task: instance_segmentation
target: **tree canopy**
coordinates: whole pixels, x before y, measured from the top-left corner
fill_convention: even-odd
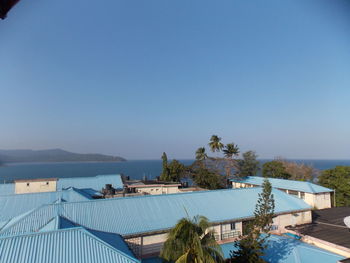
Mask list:
[[[267,239],[272,226],[274,211],[275,206],[274,199],[272,192],[272,187],[270,183],[266,177],[263,184],[263,191],[259,195],[254,213],[254,220],[247,226],[248,230],[246,231],[247,235],[241,237],[241,240],[235,243],[236,250],[231,251],[231,262],[238,263],[263,263],[265,262],[262,258],[267,245]]]
[[[323,186],[328,188],[335,189],[336,206],[350,206],[350,166],[337,166],[332,169],[324,170],[318,178],[318,183]]]
[[[213,231],[209,230],[210,226],[208,219],[202,216],[197,216],[192,219],[188,218],[184,218],[178,221],[174,228],[171,229],[163,246],[160,256],[166,261],[180,263],[219,263],[224,262],[223,254],[220,247],[215,240]]]
[[[274,161],[267,162],[263,164],[262,173],[262,174],[264,177],[273,178],[277,178],[288,179],[292,176],[286,171],[286,169],[283,164],[283,163],[278,160],[272,160]]]
[[[198,186],[205,189],[213,190],[218,189],[222,189],[224,184],[223,180],[224,178],[219,174],[209,170],[209,169],[202,167],[198,167],[200,168],[195,169],[193,174],[193,178],[197,186]]]
[[[235,174],[236,175],[240,177],[255,176],[259,170],[260,168],[260,163],[257,159],[257,157],[258,157],[254,151],[248,151],[242,154],[242,156],[243,158],[239,160],[238,159],[237,170]]]
[[[264,177],[278,178],[295,180],[306,181],[312,180],[314,174],[316,174],[316,170],[312,166],[301,163],[294,162],[281,159],[276,159],[269,162],[264,163],[262,171]]]

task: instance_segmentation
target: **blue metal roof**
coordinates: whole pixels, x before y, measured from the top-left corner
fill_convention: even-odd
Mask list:
[[[273,235],[268,238],[268,246],[263,257],[264,260],[271,263],[298,263],[302,262],[313,263],[334,263],[339,260],[344,259],[344,257],[327,251],[294,239]],[[235,250],[234,243],[227,243],[222,245],[221,245],[225,258],[230,258],[230,250]]]
[[[46,224],[53,217],[57,215],[57,211],[64,217],[74,222],[87,228],[106,232],[117,233],[123,235],[130,235],[151,232],[155,231],[166,230],[172,227],[182,218],[188,215],[192,217],[196,215],[201,215],[205,216],[212,222],[232,221],[250,217],[252,217],[258,196],[262,189],[260,188],[245,188],[234,190],[234,189],[186,193],[166,195],[150,196],[131,197],[97,200],[86,202],[78,202],[47,205],[33,211],[13,224],[9,224],[4,228],[0,230],[0,235],[4,235],[32,232],[36,231]],[[275,213],[282,213],[305,210],[311,210],[311,207],[302,200],[273,188],[275,203]]]
[[[91,199],[87,195],[83,195],[75,190],[76,189],[71,188],[71,189],[55,192],[27,193],[29,194],[16,194],[0,196],[0,227],[2,222],[6,222],[11,219],[24,213],[41,206],[41,205],[54,203],[60,200],[68,202],[86,201]]]
[[[106,184],[112,184],[112,186],[116,189],[123,189],[123,184],[122,180],[121,175],[117,174],[113,175],[99,175],[91,177],[81,177],[63,178],[59,178],[57,182],[57,189],[63,189],[71,187],[73,187],[81,189],[88,188],[100,191],[104,188]]]
[[[270,263],[301,263],[305,262],[310,263],[335,263],[340,260],[345,258],[341,256],[302,242],[288,238],[274,235],[271,235],[268,239],[268,245],[265,251],[265,256],[263,256],[263,259]],[[221,245],[222,250],[224,254],[225,258],[230,258],[230,251],[235,250],[234,243],[226,243]],[[162,260],[159,258],[151,258],[141,261],[144,263],[162,263]]]
[[[5,195],[14,194],[15,192],[15,184],[13,183],[7,183],[3,184],[0,184],[0,195]]]
[[[133,253],[126,244],[124,240],[119,234],[103,232],[100,231],[85,229],[94,235],[110,245],[132,257],[134,257]],[[69,228],[80,227],[79,225],[63,217],[58,215],[53,218],[43,227],[38,231],[41,232],[51,231]]]
[[[35,263],[33,262],[42,263],[46,262],[55,263],[69,262],[80,263],[140,263],[138,260],[104,241],[97,236],[83,228],[70,228],[72,229],[59,230],[6,237],[0,238],[0,262],[5,263]]]
[[[285,189],[297,191],[310,193],[314,193],[333,192],[333,190],[313,183],[304,181],[289,180],[285,179],[272,178],[268,178],[273,188]],[[263,177],[253,176],[247,176],[249,177],[231,179],[231,181],[242,183],[254,184],[255,185],[261,186],[263,183],[264,178]]]

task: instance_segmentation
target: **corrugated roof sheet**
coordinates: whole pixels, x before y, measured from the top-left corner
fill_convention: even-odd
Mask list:
[[[0,235],[4,235],[23,233],[36,231],[46,224],[59,211],[60,215],[74,222],[87,228],[105,232],[118,233],[122,235],[129,235],[163,230],[167,230],[175,225],[179,219],[188,216],[202,215],[205,216],[212,222],[232,221],[253,216],[253,213],[261,188],[246,188],[234,190],[232,189],[175,194],[167,195],[130,197],[99,200],[86,202],[64,203],[44,206],[31,212],[19,221],[12,225],[7,225],[5,229],[1,229]],[[275,201],[275,213],[282,213],[303,210],[311,210],[310,206],[300,199],[289,195],[274,188],[273,190]]]
[[[280,236],[272,235],[268,238],[267,248],[264,250],[265,254],[263,257],[267,262],[274,263],[335,263],[339,260],[343,259],[344,257],[327,251],[323,249],[313,246],[297,240]],[[222,250],[225,258],[230,258],[230,252],[236,249],[233,242],[227,243],[221,245]],[[151,258],[141,261],[144,263],[163,263],[162,259],[158,258]]]
[[[0,262],[5,263],[21,263],[36,262],[41,263],[45,262],[56,263],[97,263],[138,263],[139,261],[107,243],[83,228],[71,228],[73,229],[60,230],[7,237],[0,238]]]
[[[311,193],[333,192],[333,190],[313,183],[304,181],[299,181],[283,179],[273,178],[268,178],[272,186],[272,187],[276,188],[285,189],[304,192]],[[249,176],[241,179],[239,178],[232,179],[231,181],[252,184],[260,186],[263,184],[264,177],[253,176]]]
[[[7,183],[3,184],[0,184],[0,195],[7,195],[14,194],[15,192],[15,184],[13,183]]]
[[[29,194],[16,194],[0,196],[0,222],[6,222],[11,219],[38,207],[45,204],[49,204],[57,202],[59,200],[69,202],[86,201],[91,199],[87,195],[83,195],[75,190],[76,189],[70,188],[72,189],[55,192],[27,193]]]
[[[269,240],[267,249],[265,250],[265,254],[263,258],[266,262],[277,263],[300,263],[304,262],[311,263],[335,263],[339,260],[343,259],[344,257],[327,251],[323,249],[316,247],[294,239],[273,235],[272,235],[267,239]],[[230,251],[235,249],[233,243],[226,243],[221,246],[225,256],[225,258],[229,258],[230,254]]]
[[[86,229],[86,230],[102,240],[117,249],[132,257],[134,257],[133,253],[126,244],[124,240],[119,234],[103,232],[99,231]],[[82,227],[77,224],[63,217],[58,215],[58,216],[53,217],[46,225],[39,230],[40,232],[44,232],[57,230],[78,227]]]
[[[122,180],[121,175],[117,174],[113,175],[99,175],[92,177],[81,177],[63,178],[59,178],[57,182],[57,188],[59,189],[63,189],[71,187],[80,188],[78,189],[89,188],[99,191],[101,191],[103,187],[104,188],[106,184],[112,184],[112,186],[116,189],[123,189],[123,184]]]

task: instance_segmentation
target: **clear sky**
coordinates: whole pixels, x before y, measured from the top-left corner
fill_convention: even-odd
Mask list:
[[[95,152],[118,155],[131,159],[159,159],[164,150],[170,158],[193,158],[196,148],[206,145],[211,134],[219,134],[225,143],[236,142],[242,151],[254,149],[262,159],[278,156],[294,158],[350,159],[350,2],[346,0],[227,0],[217,1],[195,0],[149,0],[145,1],[125,0],[62,0],[58,1],[38,0],[21,0],[0,24],[0,149],[33,149],[60,148],[77,152]]]

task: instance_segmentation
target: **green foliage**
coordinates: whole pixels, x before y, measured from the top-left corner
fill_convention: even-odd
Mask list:
[[[263,192],[259,194],[259,196],[254,213],[254,223],[255,227],[259,229],[261,233],[268,233],[271,229],[271,225],[273,220],[274,210],[275,206],[274,199],[272,192],[272,188],[271,183],[267,180],[269,179],[265,178],[262,186],[263,190]]]
[[[289,179],[294,180],[307,181],[311,180],[316,171],[313,167],[305,164],[302,164],[281,159],[277,159],[270,162],[265,163],[263,166],[263,176],[267,177],[276,178]]]
[[[248,151],[242,154],[243,159],[239,160],[238,161],[236,175],[240,177],[255,176],[259,170],[260,168],[260,164],[256,157],[258,157],[254,151]]]
[[[208,229],[210,226],[208,219],[202,216],[197,216],[192,219],[184,218],[180,220],[173,229],[171,229],[161,251],[160,257],[167,261],[179,263],[219,263],[224,262],[223,254],[220,247],[217,243],[214,237],[214,232]]]
[[[199,187],[211,190],[219,189],[223,188],[223,177],[220,175],[207,169],[208,168],[198,167],[200,168],[194,170],[194,174],[193,177],[196,184]]]
[[[201,147],[199,148],[198,148],[195,154],[196,160],[196,162],[200,164],[200,166],[205,167],[205,161],[208,157],[206,153],[206,151],[205,147]]]
[[[261,258],[264,254],[264,250],[266,249],[266,243],[269,236],[268,232],[270,231],[273,220],[274,209],[275,207],[273,194],[271,193],[272,189],[271,185],[266,177],[263,184],[263,191],[259,195],[259,196],[254,213],[254,219],[251,224],[247,224],[247,235],[240,240],[241,241],[235,243],[236,250],[231,252],[231,262],[244,263],[242,262],[253,263],[264,263],[265,261]],[[260,234],[264,233],[264,235]]]
[[[231,251],[230,254],[231,259],[227,262],[238,263],[266,263],[266,261],[261,258],[264,254],[265,245],[258,239],[253,237],[256,235],[250,234],[238,242],[237,243],[236,241],[234,246],[238,249],[235,251]]]
[[[281,161],[276,160],[272,160],[274,161],[267,162],[263,164],[262,174],[264,177],[275,178],[289,179],[291,176],[291,175],[287,173],[286,169]]]
[[[185,171],[185,166],[177,160],[174,159],[173,161],[168,164],[167,168],[169,175],[169,179],[174,182],[179,182],[182,176]]]
[[[210,139],[209,146],[212,152],[220,152],[223,148],[224,146],[222,142],[221,144],[221,138],[216,135],[212,135]]]
[[[234,143],[230,143],[226,145],[225,146],[223,150],[224,156],[227,158],[233,158],[233,157],[238,155],[239,153],[239,149],[238,145],[235,145]]]
[[[163,152],[161,159],[162,157],[162,172],[160,178],[160,180],[165,181],[169,181],[171,180],[170,175],[170,173],[168,167],[168,161],[167,156],[165,152]]]
[[[335,189],[336,206],[350,206],[350,166],[337,166],[332,169],[324,170],[318,178],[319,179],[318,183],[323,186],[328,188]]]

